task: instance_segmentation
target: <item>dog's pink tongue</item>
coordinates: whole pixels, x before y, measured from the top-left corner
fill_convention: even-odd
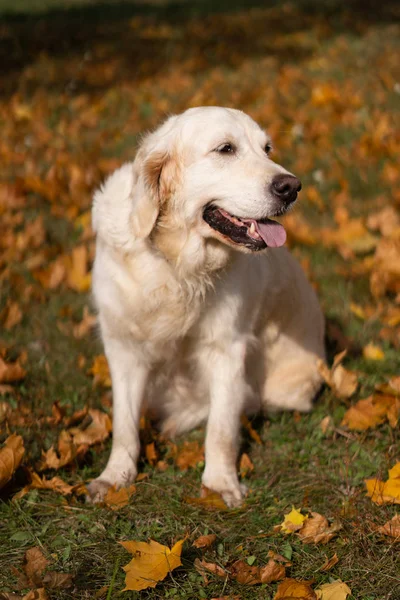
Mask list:
[[[264,241],[268,247],[278,247],[283,246],[286,240],[286,232],[284,228],[281,224],[273,220],[269,220],[265,222],[259,222],[255,221],[255,226],[257,231]]]

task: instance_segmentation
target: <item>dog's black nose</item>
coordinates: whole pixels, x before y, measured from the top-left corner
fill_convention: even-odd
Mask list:
[[[301,183],[299,179],[294,176],[287,174],[279,174],[274,177],[271,184],[271,192],[282,201],[286,204],[289,204],[295,201],[297,197],[297,193],[301,190]]]

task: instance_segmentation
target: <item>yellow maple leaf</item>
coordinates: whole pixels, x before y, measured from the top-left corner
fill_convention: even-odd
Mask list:
[[[400,403],[395,396],[385,395],[374,395],[359,401],[347,410],[340,425],[345,425],[351,430],[363,431],[376,426],[384,422],[387,417],[391,426],[396,427],[399,416],[400,408]]]
[[[281,525],[281,531],[285,533],[291,533],[298,530],[302,528],[305,521],[308,517],[301,514],[300,509],[297,509],[293,506],[292,509],[288,514],[284,515],[284,520]]]
[[[334,582],[321,585],[319,589],[315,590],[317,600],[346,600],[347,596],[352,593],[347,584],[339,580]]]
[[[389,477],[386,482],[376,479],[370,479],[364,480],[367,488],[367,496],[370,497],[373,502],[379,505],[389,503],[396,504],[400,504],[400,461],[393,468],[389,470]]]
[[[120,542],[123,547],[134,555],[134,558],[126,565],[123,568],[126,573],[125,587],[124,591],[132,590],[139,591],[151,587],[155,587],[157,583],[165,578],[169,572],[181,565],[181,553],[183,544],[186,537],[175,544],[172,549],[153,540],[148,543],[143,542],[129,541]]]

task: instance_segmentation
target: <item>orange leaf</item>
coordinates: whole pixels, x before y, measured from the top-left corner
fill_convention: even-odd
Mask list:
[[[139,591],[151,587],[155,587],[159,581],[163,580],[169,572],[181,565],[181,553],[183,544],[186,539],[182,539],[175,544],[171,549],[152,540],[148,543],[132,541],[120,542],[123,547],[134,555],[134,558],[123,568],[126,573],[125,587],[123,591],[130,590]]]
[[[208,548],[213,545],[216,540],[217,535],[213,534],[207,534],[209,535],[205,535],[201,536],[194,541],[192,545],[193,546],[197,548]]]
[[[279,584],[278,588],[273,600],[289,600],[294,598],[300,600],[316,600],[316,595],[310,586],[310,583],[306,581],[301,581],[290,578],[286,578],[283,582]]]
[[[94,376],[94,385],[100,384],[106,387],[111,387],[111,379],[107,360],[104,355],[99,355],[94,358],[92,367],[88,371],[88,373]]]
[[[327,559],[325,563],[321,566],[320,570],[326,572],[332,569],[339,561],[339,559],[336,553],[329,559]]]
[[[70,288],[78,292],[85,292],[89,290],[91,285],[91,275],[88,271],[88,254],[87,249],[84,245],[73,248],[70,258],[70,265],[67,274],[67,283]]]
[[[204,559],[200,560],[197,557],[194,562],[194,565],[197,571],[201,574],[207,583],[206,572],[207,571],[222,578],[227,578],[228,574],[221,566],[214,563],[206,562]]]
[[[358,401],[355,405],[349,408],[344,415],[341,425],[347,426],[351,430],[363,431],[381,424],[387,418],[393,428],[396,427],[400,411],[400,400],[394,396],[386,395],[373,395],[366,399]]]
[[[112,423],[108,414],[96,409],[90,409],[87,414],[91,419],[90,423],[83,429],[79,427],[74,427],[68,430],[72,436],[74,444],[78,446],[82,444],[91,446],[92,445],[103,441],[108,438],[112,429]]]
[[[228,507],[219,493],[209,490],[204,486],[202,486],[202,496],[198,498],[199,497],[185,497],[184,501],[188,504],[196,506],[200,506],[208,510],[228,510]]]
[[[133,484],[127,487],[123,487],[117,490],[115,486],[111,486],[108,490],[104,498],[104,503],[110,508],[115,511],[120,509],[128,504],[131,497],[136,491],[136,486]]]
[[[241,477],[245,477],[254,470],[254,465],[248,455],[249,454],[243,453],[240,460],[239,469]]]
[[[323,584],[315,591],[317,600],[346,600],[347,596],[352,593],[347,584],[339,580],[338,580],[331,583]]]
[[[4,320],[4,330],[10,330],[21,321],[23,316],[22,312],[18,303],[9,301],[3,314],[2,311],[2,316]]]
[[[73,486],[71,486],[65,482],[59,477],[54,477],[51,479],[42,478],[35,472],[31,470],[29,472],[32,481],[19,492],[15,494],[14,499],[18,499],[24,496],[28,492],[32,489],[41,489],[54,491],[63,495],[67,495],[71,494],[73,490]]]
[[[24,378],[26,374],[26,372],[22,367],[19,362],[19,360],[11,363],[6,363],[0,356],[0,383],[8,383],[18,381]]]
[[[242,424],[248,432],[251,438],[259,444],[262,445],[262,441],[260,437],[256,431],[255,431],[250,422],[247,416],[243,414],[241,417],[241,422]]]
[[[0,451],[0,489],[5,486],[12,477],[14,473],[19,466],[22,460],[25,451],[22,437],[15,433],[8,437],[3,447]]]
[[[347,351],[345,349],[344,351],[336,355],[331,369],[328,368],[324,361],[323,362],[320,358],[317,363],[318,369],[321,375],[327,384],[332,390],[335,395],[340,398],[348,398],[354,394],[358,386],[357,374],[347,370],[340,364],[346,355]]]
[[[83,310],[83,316],[81,322],[73,326],[73,334],[76,339],[80,339],[86,336],[92,328],[96,325],[97,321],[97,316],[90,314],[89,310],[86,305]]]
[[[193,468],[197,467],[198,463],[204,462],[204,447],[199,444],[199,442],[195,441],[191,442],[185,441],[183,447],[179,451],[178,455],[175,460],[175,462],[180,471],[186,471],[189,467]]]

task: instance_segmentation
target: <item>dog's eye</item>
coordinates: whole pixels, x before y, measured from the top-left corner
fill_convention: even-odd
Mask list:
[[[264,148],[264,150],[267,155],[271,152],[272,148],[272,145],[269,143],[267,143]]]
[[[224,143],[217,147],[215,150],[217,152],[225,154],[234,153],[236,149],[235,148],[233,144],[229,143]]]

